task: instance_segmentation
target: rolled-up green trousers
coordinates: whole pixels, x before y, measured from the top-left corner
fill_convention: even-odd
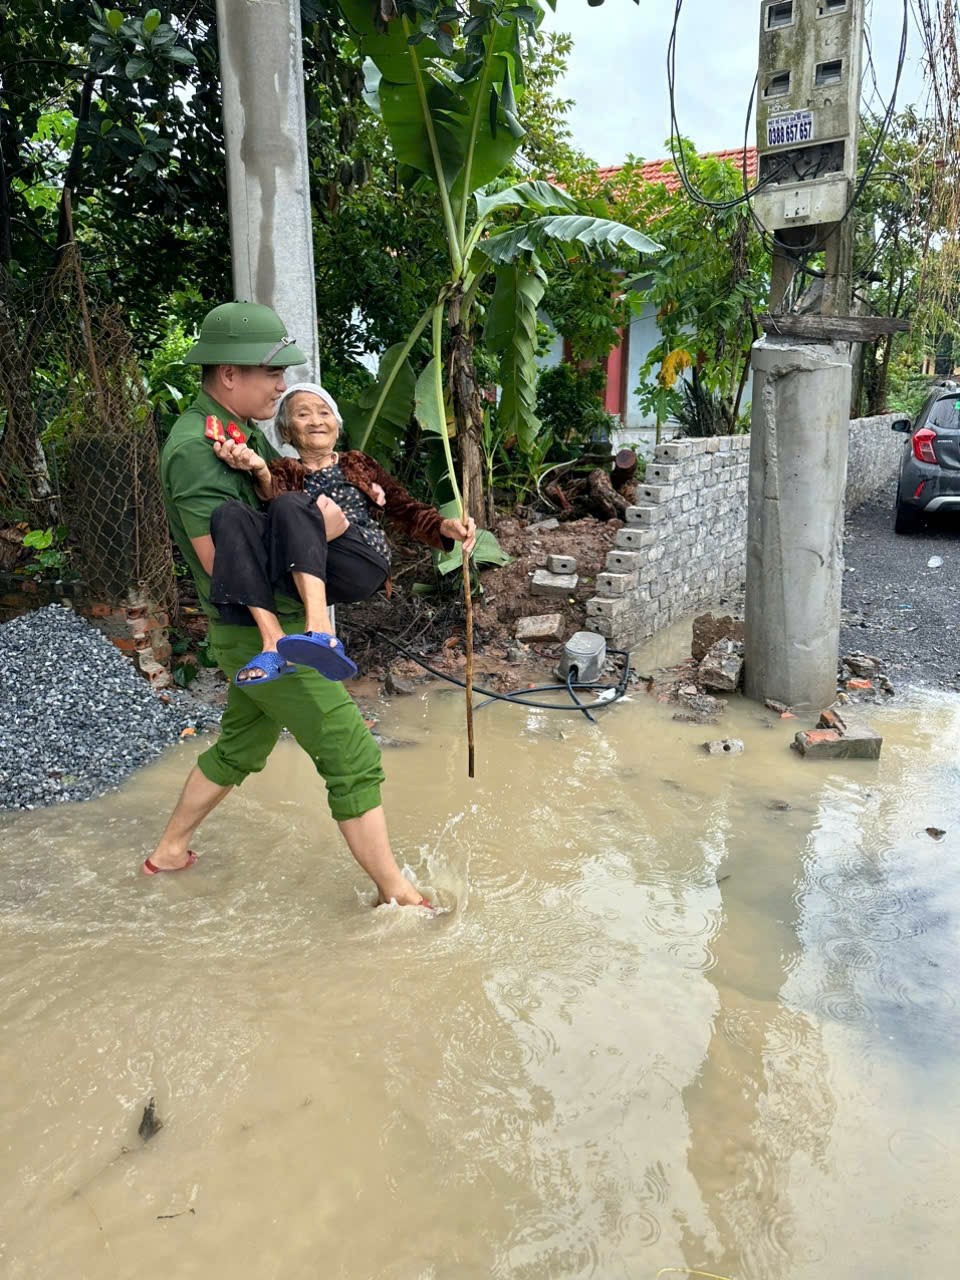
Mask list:
[[[298,667],[296,672],[266,683],[237,687],[232,680],[237,671],[260,652],[261,642],[257,627],[236,626],[210,621],[209,636],[211,651],[231,684],[218,741],[198,758],[198,766],[211,783],[221,786],[240,785],[249,774],[262,770],[284,727],[311,758],[325,783],[330,811],[337,822],[357,817],[381,804],[380,787],[384,779],[380,749],[365,725],[356,705],[341,683],[328,680],[310,668]],[[281,620],[289,634],[304,630],[306,620],[294,617]]]

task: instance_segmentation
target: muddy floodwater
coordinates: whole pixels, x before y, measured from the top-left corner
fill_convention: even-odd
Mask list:
[[[11,1280],[227,1277],[287,1280],[652,1280],[661,1268],[699,1269],[739,1280],[902,1280],[955,1274],[959,1241],[960,699],[914,693],[873,714],[887,739],[880,764],[813,765],[786,749],[797,727],[745,702],[732,707],[721,731],[746,740],[743,757],[709,758],[696,748],[713,731],[679,723],[643,694],[604,713],[598,729],[575,717],[492,706],[477,713],[477,781],[465,779],[461,697],[436,686],[385,710],[383,732],[415,744],[388,750],[386,799],[397,852],[447,908],[441,916],[370,906],[370,891],[336,836],[308,761],[289,743],[201,829],[202,861],[190,874],[148,880],[135,874],[199,746],[177,747],[114,794],[89,803],[0,816],[0,1272]],[[136,1129],[151,1094],[165,1127],[147,1144]]]

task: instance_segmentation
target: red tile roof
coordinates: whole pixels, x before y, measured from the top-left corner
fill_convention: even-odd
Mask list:
[[[643,163],[641,171],[643,181],[663,184],[671,191],[679,191],[681,184],[679,176],[676,172],[672,157]],[[705,154],[719,159],[732,161],[738,169],[742,168],[744,151],[742,147],[731,150],[723,150]],[[747,178],[751,186],[757,182],[757,147],[746,148]],[[596,173],[602,182],[613,182],[622,170],[622,166],[600,167]]]

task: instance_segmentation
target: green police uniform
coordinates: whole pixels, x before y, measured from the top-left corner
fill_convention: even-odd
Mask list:
[[[232,419],[231,413],[203,391],[175,424],[161,454],[162,487],[171,530],[194,578],[202,607],[210,619],[209,638],[213,655],[231,683],[218,741],[198,758],[198,767],[211,782],[221,786],[239,785],[249,773],[261,771],[283,728],[287,728],[312,759],[326,783],[331,814],[338,821],[357,817],[380,804],[380,786],[384,778],[379,749],[342,684],[329,681],[307,667],[269,683],[239,687],[233,684],[234,674],[261,651],[260,635],[256,628],[223,624],[209,598],[210,582],[189,540],[209,534],[211,513],[226,501],[237,500],[258,508],[259,503],[250,474],[230,468],[217,458],[205,433],[207,416],[214,415],[226,426]],[[215,309],[204,321],[199,341],[186,356],[189,363],[286,366],[305,362],[305,356],[283,336],[282,324],[270,308],[235,302]],[[289,635],[306,630],[301,601],[279,597],[276,605],[281,624]],[[277,455],[258,429],[241,423],[251,448],[268,459]]]

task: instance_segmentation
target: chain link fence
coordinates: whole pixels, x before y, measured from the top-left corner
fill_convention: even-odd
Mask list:
[[[104,302],[86,281],[76,245],[70,244],[56,270],[41,284],[24,285],[7,273],[0,273],[0,513],[7,522],[19,521],[41,529],[65,526],[69,568],[92,598],[117,605],[143,600],[170,611],[177,604],[172,554],[160,487],[157,433],[135,350],[118,308]]]

